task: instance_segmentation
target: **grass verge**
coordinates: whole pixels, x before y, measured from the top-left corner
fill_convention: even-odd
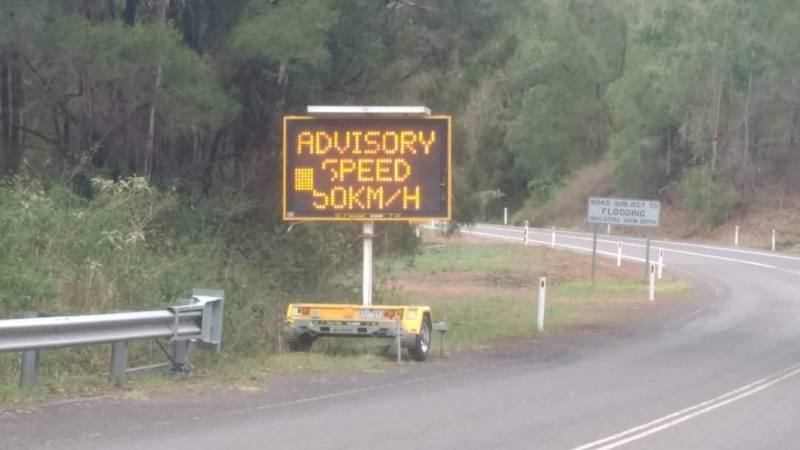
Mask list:
[[[376,304],[428,304],[434,309],[434,320],[446,319],[451,327],[447,337],[447,352],[487,348],[510,340],[535,337],[537,286],[540,275],[549,278],[545,333],[567,331],[572,327],[625,325],[609,319],[632,321],[647,313],[647,287],[641,279],[641,266],[630,265],[618,269],[602,258],[599,262],[597,282],[593,285],[586,280],[590,265],[587,256],[541,248],[479,241],[462,238],[445,239],[427,236],[422,252],[412,259],[400,259],[378,262],[381,274]],[[328,372],[346,370],[365,372],[380,371],[392,366],[391,341],[374,339],[319,339],[310,353],[276,353],[270,349],[246,354],[225,352],[215,354],[197,351],[193,354],[194,372],[182,382],[167,374],[150,374],[137,376],[121,390],[112,388],[103,374],[83,372],[69,374],[44,369],[39,385],[33,390],[17,388],[15,379],[6,379],[0,386],[0,405],[23,405],[47,398],[106,395],[111,394],[133,399],[149,398],[179,386],[183,390],[225,383],[230,389],[259,390],[259,382],[273,375],[297,372]],[[658,304],[666,304],[687,294],[691,287],[685,283],[668,277],[657,286]],[[42,352],[45,364],[51,352],[64,352],[58,359],[69,358],[71,354],[80,355],[82,349]],[[3,354],[6,366],[13,365],[17,354]],[[436,335],[431,357],[438,357],[439,341]]]

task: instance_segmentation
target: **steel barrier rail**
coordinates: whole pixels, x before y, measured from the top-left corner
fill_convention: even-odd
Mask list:
[[[181,371],[188,365],[187,357],[188,345],[192,343],[201,348],[219,350],[222,338],[224,292],[215,290],[195,289],[191,299],[179,299],[179,304],[159,311],[131,312],[77,316],[44,317],[4,320],[0,320],[0,352],[23,351],[21,384],[27,385],[35,383],[36,363],[32,362],[26,365],[25,361],[38,361],[38,350],[101,344],[113,344],[111,378],[116,381],[124,378],[127,369],[126,342],[136,340],[169,338],[174,345],[173,365]],[[27,375],[25,370],[33,372],[32,376]]]
[[[174,313],[168,310],[155,311],[76,316],[52,317],[6,320],[0,321],[0,351],[40,350],[63,347],[99,344],[123,341],[170,337],[187,338],[200,336],[202,311],[179,314],[177,330],[174,326],[176,318]]]

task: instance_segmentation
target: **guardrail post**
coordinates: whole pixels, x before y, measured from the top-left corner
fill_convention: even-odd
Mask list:
[[[539,281],[539,292],[537,314],[537,328],[538,332],[543,332],[544,328],[544,316],[545,312],[546,292],[546,278],[542,277]]]
[[[126,381],[127,375],[127,341],[119,341],[112,343],[111,361],[109,375],[110,380],[115,386],[120,387]]]
[[[21,388],[28,388],[32,387],[36,384],[38,379],[39,363],[40,356],[38,350],[26,350],[21,353],[20,370],[20,377],[19,384]],[[38,312],[29,311],[24,313],[23,318],[34,318],[39,316]]]
[[[189,367],[188,355],[190,342],[187,340],[177,340],[172,343],[173,357],[173,373],[189,373]]]

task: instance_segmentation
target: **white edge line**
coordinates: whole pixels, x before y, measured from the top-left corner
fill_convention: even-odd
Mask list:
[[[613,436],[596,441],[572,450],[587,450],[594,447],[598,450],[610,450],[664,430],[696,417],[712,411],[726,405],[755,394],[782,381],[800,373],[800,367],[795,365],[776,374],[759,380],[744,387],[727,393],[708,401],[703,402],[675,413],[663,417]],[[677,416],[682,416],[666,423],[602,447],[595,446],[635,432]],[[790,369],[789,373],[774,377]]]

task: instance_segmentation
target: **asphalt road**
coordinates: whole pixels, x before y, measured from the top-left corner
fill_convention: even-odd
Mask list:
[[[392,373],[301,376],[274,382],[266,393],[216,392],[143,401],[96,400],[48,405],[28,413],[0,412],[0,448],[111,449],[362,449],[607,449],[616,448],[667,449],[800,449],[800,285],[800,258],[761,252],[654,241],[651,256],[664,248],[666,270],[696,281],[698,302],[620,332],[591,332],[562,339],[532,341],[528,347],[422,364],[405,364]],[[521,242],[521,228],[481,225],[463,231],[487,238]],[[591,248],[590,234],[558,232],[557,246],[574,252]],[[644,256],[643,240],[623,239],[626,264],[639,263]],[[597,248],[607,256],[616,256],[618,236],[601,236]],[[550,230],[531,230],[533,244],[550,245]]]

